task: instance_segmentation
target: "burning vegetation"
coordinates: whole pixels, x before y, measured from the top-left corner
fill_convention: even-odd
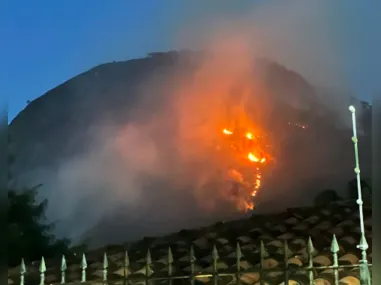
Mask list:
[[[259,194],[267,180],[271,178],[276,165],[276,157],[279,155],[283,157],[282,153],[287,150],[278,144],[281,136],[280,131],[285,133],[292,137],[300,131],[297,130],[307,131],[310,127],[307,123],[300,121],[291,121],[285,120],[283,124],[281,123],[273,130],[270,125],[266,126],[253,118],[247,115],[247,112],[241,109],[239,113],[235,113],[233,123],[223,123],[218,130],[216,147],[219,167],[226,185],[222,191],[225,198],[234,204],[239,211],[247,211],[254,210],[260,199]]]
[[[255,205],[255,198],[262,185],[262,174],[264,169],[268,166],[270,162],[274,160],[271,154],[271,145],[267,141],[267,137],[263,132],[258,129],[251,126],[239,126],[236,124],[227,128],[221,129],[220,141],[217,146],[217,150],[223,160],[221,164],[226,167],[224,175],[229,182],[231,182],[225,192],[228,199],[235,203],[239,211],[244,211],[253,210]]]

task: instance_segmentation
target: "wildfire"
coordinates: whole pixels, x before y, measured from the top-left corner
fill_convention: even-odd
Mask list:
[[[218,148],[223,151],[233,158],[234,169],[232,166],[228,171],[228,177],[234,184],[231,197],[236,203],[238,208],[245,211],[254,209],[254,198],[257,194],[262,184],[262,175],[261,170],[271,158],[266,148],[267,144],[263,142],[263,136],[259,136],[251,131],[236,130],[225,128],[222,132],[226,148]]]

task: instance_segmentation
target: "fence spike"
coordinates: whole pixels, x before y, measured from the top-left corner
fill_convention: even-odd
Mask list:
[[[172,278],[170,278],[173,274],[173,266],[174,260],[171,248],[169,245],[168,250],[167,258],[168,268],[169,284],[170,285],[172,285]]]
[[[39,272],[41,273],[45,273],[46,271],[46,266],[45,261],[43,256],[41,259],[41,260],[39,268]]]
[[[315,250],[311,237],[309,237],[308,239],[307,248],[307,252],[309,256],[310,254],[312,258],[313,253],[314,255]]]
[[[148,248],[146,258],[146,273],[145,271],[146,277],[146,285],[151,284],[151,282],[149,282],[148,277],[151,275],[152,271],[151,272],[152,260],[150,251]]]
[[[103,280],[106,284],[107,279],[108,267],[108,261],[107,254],[105,251],[103,259]]]
[[[24,258],[21,259],[20,270],[20,285],[24,285],[25,279],[26,268],[24,260]]]
[[[126,249],[124,256],[124,267],[128,268],[130,264],[130,261],[128,252]]]
[[[124,259],[124,275],[125,281],[128,277],[129,273],[129,268],[130,262],[129,255],[127,250],[125,250]]]
[[[195,266],[196,258],[195,256],[193,244],[191,244],[190,249],[189,255],[190,269],[191,273],[190,280],[191,285],[193,285],[195,284],[195,280],[194,276],[196,272],[195,271]]]
[[[82,254],[81,267],[82,269],[86,269],[87,267],[87,262],[85,254],[84,253]]]
[[[82,274],[81,281],[82,283],[86,282],[86,276],[87,262],[86,257],[84,252],[82,255],[81,266],[82,270]]]
[[[262,239],[260,242],[260,259],[261,265],[265,257],[266,251],[263,241]]]
[[[241,265],[242,253],[241,248],[239,242],[237,242],[236,247],[236,273],[237,285],[240,285],[241,283],[241,275],[240,273],[241,269]]]
[[[259,280],[261,285],[263,285],[263,275],[264,263],[265,257],[267,253],[264,244],[263,240],[261,240],[260,243],[260,280]]]
[[[309,237],[308,240],[307,246],[308,264],[308,269],[309,283],[310,285],[314,285],[314,280],[313,263],[313,255],[315,250],[313,244],[311,237]]]
[[[337,254],[339,252],[340,248],[335,235],[334,233],[333,236],[331,244],[330,250],[333,254]]]
[[[173,264],[174,262],[174,260],[171,248],[169,245],[168,250],[168,256],[167,260],[168,264]]]
[[[39,268],[40,276],[40,285],[44,285],[45,281],[45,277],[46,267],[44,257],[42,257],[41,260]]]
[[[190,260],[190,263],[194,263],[196,260],[194,249],[193,245],[191,245],[190,250],[189,256]]]
[[[65,275],[67,267],[66,260],[64,255],[62,255],[61,264],[61,269],[60,267],[61,273],[61,284],[65,284],[66,280],[65,281],[66,277],[65,279],[66,276]]]
[[[171,276],[172,274],[174,260],[171,248],[169,245],[168,250],[167,256],[168,270],[168,275]]]
[[[336,238],[335,234],[333,234],[330,250],[332,252],[333,256],[333,264],[334,268],[333,269],[334,275],[334,279],[335,285],[337,285],[339,284],[339,280],[338,267],[339,266],[338,261],[338,253],[340,249],[339,245]]]
[[[214,261],[216,261],[220,258],[219,257],[218,251],[216,245],[214,245],[213,248],[212,253],[212,257]]]
[[[152,260],[150,251],[148,248],[146,258],[146,265],[152,265]]]
[[[60,270],[62,271],[66,271],[67,267],[65,255],[62,255],[61,264]]]
[[[288,262],[289,255],[290,249],[289,251],[288,241],[286,240],[284,240],[283,245],[283,249],[285,261],[286,259]]]
[[[218,283],[218,267],[217,267],[219,256],[217,248],[215,244],[214,243],[212,253],[213,273],[213,281],[214,285],[217,285]]]
[[[236,247],[236,259],[239,265],[241,258],[242,260],[243,255],[242,254],[241,248],[239,242],[237,242]]]
[[[289,284],[289,252],[288,241],[286,240],[285,239],[283,244],[284,258],[284,262],[285,268],[284,272],[285,284]]]
[[[267,254],[267,251],[264,245],[264,243],[262,239],[260,242],[260,258],[262,262],[265,258]]]
[[[362,233],[358,247],[361,250],[362,258],[360,261],[360,275],[361,285],[370,285],[371,283],[370,275],[367,258],[367,251],[368,247],[369,247],[364,233]]]
[[[103,258],[103,269],[107,269],[108,267],[108,259],[107,254],[105,251]]]
[[[213,245],[212,255],[213,271],[214,273],[217,272],[217,264],[219,257],[218,251],[216,245]]]
[[[21,274],[25,274],[26,272],[26,268],[24,258],[22,258],[21,261],[20,268],[20,272]]]

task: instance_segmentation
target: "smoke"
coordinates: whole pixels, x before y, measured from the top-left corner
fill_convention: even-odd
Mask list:
[[[190,46],[202,49],[213,47],[219,49],[229,49],[231,45],[239,45],[247,51],[234,56],[239,60],[249,62],[251,58],[268,58],[275,61],[300,74],[314,86],[323,103],[334,111],[340,119],[340,125],[346,127],[351,125],[347,110],[349,103],[361,107],[352,97],[358,95],[352,93],[351,88],[353,79],[346,69],[348,59],[341,55],[348,49],[346,36],[340,26],[344,21],[341,14],[343,8],[330,1],[316,1],[312,3],[294,0],[292,1],[254,1],[247,5],[238,15],[233,16],[226,11],[214,13],[212,17],[207,12],[199,13],[206,9],[201,5],[195,5],[190,10],[194,12],[188,16],[188,29],[179,31],[179,40],[176,44],[189,48]],[[222,1],[221,8],[228,5],[227,1]],[[303,97],[297,101],[299,105],[303,104]],[[234,7],[225,7],[227,11],[232,11]],[[219,10],[215,6],[213,10]]]
[[[242,15],[219,15],[207,18],[200,17],[201,27],[183,23],[175,41],[177,46],[207,51],[195,59],[180,59],[173,68],[164,68],[152,71],[137,87],[134,96],[138,99],[134,106],[125,106],[127,121],[115,123],[112,117],[102,117],[93,124],[88,150],[81,155],[62,161],[57,170],[35,176],[44,178],[45,188],[55,188],[48,198],[49,202],[48,216],[58,220],[57,233],[70,237],[77,241],[84,237],[93,237],[93,244],[119,242],[205,224],[222,219],[233,218],[241,215],[227,199],[222,186],[213,178],[222,166],[210,155],[220,131],[234,119],[243,123],[254,122],[258,128],[272,126],[272,141],[277,149],[289,147],[289,131],[274,123],[275,119],[286,118],[293,123],[300,123],[301,116],[293,114],[286,116],[286,111],[277,107],[279,101],[308,112],[317,104],[326,104],[294,73],[283,82],[267,82],[267,72],[257,58],[269,58],[305,76],[311,84],[345,86],[345,76],[335,55],[335,47],[331,45],[332,32],[329,28],[329,5],[325,2],[287,1],[287,4],[269,4],[257,4]],[[317,137],[310,133],[303,142],[307,150],[299,149],[299,157],[278,156],[277,169],[268,180],[268,186],[263,188],[262,202],[274,210],[297,203],[306,204],[315,190],[312,186],[307,195],[295,188],[317,182],[320,187],[329,187],[338,174],[348,173],[351,178],[351,164],[342,164],[342,169],[338,170],[338,164],[331,164],[327,159],[348,163],[338,154],[342,147],[332,139]],[[338,97],[337,104],[330,103],[336,113],[344,101]],[[340,118],[351,117],[349,112]],[[321,181],[325,177],[327,182],[327,186]]]
[[[340,47],[335,40],[337,34],[335,20],[336,15],[332,13],[334,6],[328,1],[322,1],[311,3],[300,1],[289,1],[285,2],[275,1],[263,1],[255,4],[238,15],[232,17],[225,14],[215,16],[211,19],[208,14],[203,17],[192,15],[190,17],[196,18],[199,25],[195,30],[193,21],[188,33],[180,29],[180,41],[178,45],[203,47],[212,45],[220,49],[228,43],[238,45],[245,45],[250,56],[267,57],[283,64],[289,68],[301,73],[307,79],[317,85],[341,87],[345,86],[345,77],[338,54]]]

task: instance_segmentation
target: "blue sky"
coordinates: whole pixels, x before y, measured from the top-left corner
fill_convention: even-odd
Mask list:
[[[140,57],[152,51],[168,50],[174,48],[173,36],[177,31],[177,27],[186,21],[190,23],[198,21],[198,15],[222,13],[233,13],[238,14],[245,11],[249,5],[247,0],[226,2],[222,0],[216,5],[217,1],[163,0],[118,0],[106,1],[102,0],[28,1],[19,1],[7,0],[0,10],[1,52],[0,77],[1,75],[0,95],[2,101],[8,100],[8,114],[10,120],[26,106],[26,101],[35,99],[54,87],[76,75],[102,63]],[[332,10],[335,20],[332,24],[338,41],[343,41],[339,55],[350,80],[352,89],[364,99],[369,100],[377,92],[381,93],[381,81],[379,75],[381,64],[379,50],[381,50],[381,37],[377,27],[381,25],[376,16],[377,11],[381,11],[381,1],[369,1],[345,0],[341,1],[332,1]]]

